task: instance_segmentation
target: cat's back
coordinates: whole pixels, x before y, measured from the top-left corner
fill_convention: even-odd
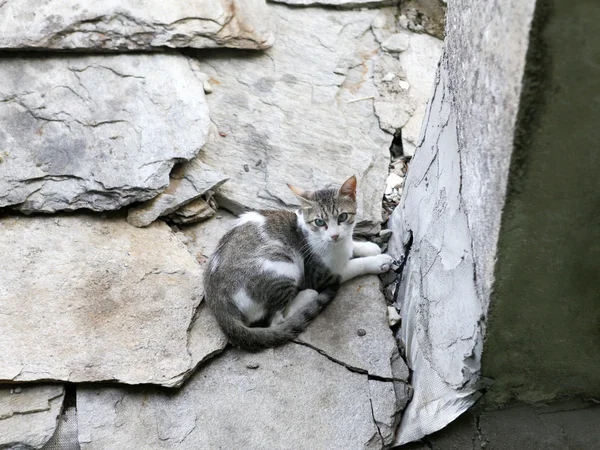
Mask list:
[[[291,211],[254,211],[242,215],[231,229],[224,235],[209,262],[209,274],[216,272],[218,268],[227,266],[231,269],[247,269],[256,262],[265,259],[280,259],[300,250],[303,236],[297,224],[297,215]]]

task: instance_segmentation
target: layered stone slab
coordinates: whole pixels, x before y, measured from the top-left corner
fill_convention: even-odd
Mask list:
[[[213,123],[205,149],[200,156],[201,160],[228,176],[231,180],[219,189],[218,204],[238,213],[245,209],[268,209],[296,206],[298,201],[286,186],[288,182],[308,189],[340,184],[353,174],[358,178],[358,200],[361,217],[374,222],[381,220],[381,199],[389,164],[389,149],[392,136],[381,130],[372,104],[377,93],[373,78],[373,60],[380,48],[369,28],[378,10],[346,11],[312,8],[291,8],[280,5],[271,6],[278,44],[264,54],[238,58],[198,55],[198,69],[208,74],[213,93],[207,97]]]
[[[152,388],[108,388],[92,387],[79,389],[77,397],[79,425],[79,439],[82,450],[158,448],[170,449],[229,448],[267,449],[381,449],[383,443],[374,418],[371,402],[370,384],[367,376],[353,372],[306,347],[293,343],[256,354],[232,350],[214,360],[195,374],[183,388],[174,392],[158,391]],[[383,397],[377,392],[375,400],[387,400],[388,406],[377,403],[376,413],[378,421],[384,422],[395,401],[393,395]]]
[[[270,31],[264,0],[214,0],[194,2],[178,1],[165,2],[158,0],[143,1],[129,0],[112,0],[82,3],[71,0],[51,0],[40,3],[34,0],[5,0],[0,5],[0,49],[41,49],[107,51],[140,50],[155,50],[164,47],[178,48],[182,47],[205,48],[225,47],[251,49],[269,48],[274,41]]]
[[[62,385],[39,385],[33,386],[11,385],[1,385],[0,390],[0,448],[17,449],[38,449],[43,447],[53,436],[62,407],[64,396],[64,389]]]
[[[151,383],[172,386],[181,384],[198,362],[223,348],[224,344],[217,326],[209,320],[195,318],[203,293],[200,267],[182,244],[164,223],[156,223],[145,229],[133,228],[120,218],[104,219],[93,216],[68,216],[64,217],[5,217],[0,220],[0,251],[4,259],[0,269],[0,303],[2,307],[0,326],[2,330],[0,380],[15,381],[59,380],[72,382],[113,381],[132,384]]]
[[[156,55],[61,56],[40,58],[32,56],[0,57],[0,121],[3,125],[0,134],[0,207],[13,206],[25,212],[51,212],[84,208],[97,211],[117,209],[133,202],[148,200],[166,188],[169,183],[169,173],[175,163],[191,159],[205,143],[209,122],[208,111],[201,82],[184,56],[160,54]]]

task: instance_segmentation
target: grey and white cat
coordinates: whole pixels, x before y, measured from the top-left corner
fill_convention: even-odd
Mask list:
[[[250,212],[242,215],[233,228],[223,236],[205,271],[206,299],[220,326],[233,345],[252,350],[280,345],[297,336],[320,311],[334,298],[341,283],[363,274],[381,274],[391,269],[392,257],[384,255],[376,244],[367,242],[354,242],[352,238],[356,215],[356,180],[354,176],[343,183],[340,189],[327,189],[308,191],[288,185],[301,202],[301,209],[297,211],[272,211]]]

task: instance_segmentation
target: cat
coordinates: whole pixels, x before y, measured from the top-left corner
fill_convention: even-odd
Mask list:
[[[287,184],[300,201],[302,207],[297,211],[264,211],[244,213],[231,230],[224,235],[209,260],[204,276],[206,300],[222,330],[234,346],[250,350],[278,346],[296,337],[321,310],[334,298],[341,283],[364,274],[381,274],[390,270],[393,258],[382,253],[378,245],[368,242],[354,242],[352,238],[356,215],[356,177],[354,176],[344,182],[340,188],[309,191]]]

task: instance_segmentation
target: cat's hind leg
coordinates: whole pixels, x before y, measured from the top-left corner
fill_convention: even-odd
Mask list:
[[[276,325],[282,322],[287,318],[306,306],[317,301],[318,293],[317,291],[310,289],[306,289],[299,292],[298,293],[295,298],[293,298],[284,310],[280,310],[275,313],[273,317],[272,324]]]

